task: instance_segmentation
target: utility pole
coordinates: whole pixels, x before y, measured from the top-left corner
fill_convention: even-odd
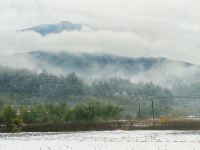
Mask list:
[[[198,117],[200,121],[200,99],[198,99]]]
[[[139,121],[141,121],[141,113],[140,102],[139,105]]]
[[[89,117],[89,121],[91,118],[91,108],[90,101],[88,107]]]
[[[154,105],[153,97],[152,96],[148,96],[148,100],[152,101],[151,102],[152,111],[152,115],[153,123],[155,123],[155,118]]]
[[[152,103],[152,110],[153,122],[155,119],[154,106],[154,102],[153,99],[151,99]]]

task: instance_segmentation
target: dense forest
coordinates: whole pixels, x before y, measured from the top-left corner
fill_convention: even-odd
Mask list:
[[[79,103],[87,103],[92,100],[104,102],[109,102],[118,105],[123,108],[125,113],[131,115],[137,115],[138,103],[140,103],[143,107],[141,111],[146,115],[150,114],[151,109],[149,99],[148,101],[147,96],[168,97],[167,99],[157,99],[156,104],[159,105],[163,105],[167,107],[172,104],[173,100],[173,94],[168,90],[152,83],[132,83],[129,79],[116,78],[100,79],[88,81],[87,82],[78,77],[74,72],[71,73],[66,76],[58,76],[44,71],[40,73],[30,71],[26,70],[19,70],[11,69],[4,67],[0,67],[0,102],[3,104],[13,104],[16,106],[20,107],[20,105],[32,105],[54,103],[66,102],[72,105]],[[162,114],[163,110],[160,107],[157,114]]]
[[[35,73],[30,71],[24,70],[16,70],[5,68],[0,68],[0,91],[3,93],[11,93],[27,95],[42,97],[52,99],[58,99],[67,98],[71,96],[90,96],[88,95],[103,97],[112,97],[116,96],[133,97],[154,95],[155,96],[172,96],[169,90],[160,87],[151,83],[140,83],[134,84],[129,81],[130,80],[118,78],[113,78],[105,80],[97,80],[86,83],[78,77],[76,75],[74,72],[69,74],[66,76],[58,76],[45,72],[39,73]]]
[[[199,99],[193,99],[174,99],[173,95],[190,96],[199,96],[199,83],[187,84],[176,83],[177,86],[175,86],[170,90],[154,84],[152,82],[146,83],[142,82],[134,83],[127,79],[121,78],[109,78],[105,77],[101,79],[99,78],[95,80],[87,81],[79,77],[73,72],[65,76],[63,75],[55,75],[45,71],[41,72],[35,72],[23,69],[13,69],[5,67],[0,67],[0,106],[7,105],[15,106],[17,111],[23,106],[29,107],[36,106],[40,106],[50,104],[57,105],[60,103],[67,103],[71,108],[78,104],[83,104],[88,105],[90,102],[95,101],[103,103],[110,103],[123,109],[121,113],[123,118],[134,118],[139,116],[146,117],[150,117],[152,114],[152,106],[151,102],[148,98],[150,95],[158,98],[154,98],[155,116],[159,117],[165,115],[192,115],[198,116],[198,112],[189,110],[193,107],[198,111],[199,103]],[[140,115],[139,112],[139,105],[140,107]]]

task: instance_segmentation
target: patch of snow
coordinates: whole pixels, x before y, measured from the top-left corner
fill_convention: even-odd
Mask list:
[[[6,134],[0,134],[0,149],[5,150],[173,150],[178,148],[182,150],[198,150],[200,146],[200,131],[97,131],[93,132],[77,132],[55,133],[28,133]]]

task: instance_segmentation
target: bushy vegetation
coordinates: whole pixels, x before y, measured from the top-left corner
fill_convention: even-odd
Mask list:
[[[116,106],[109,104],[101,103],[93,101],[94,102],[91,102],[87,105],[82,104],[78,104],[73,107],[68,106],[66,103],[62,103],[55,105],[52,104],[42,105],[27,107],[24,106],[19,109],[15,108],[10,105],[6,105],[2,106],[2,108],[0,112],[0,124],[9,125],[14,125],[12,124],[19,125],[25,124],[40,123],[51,123],[55,122],[56,123],[61,122],[59,123],[68,122],[93,121],[119,119],[122,109],[121,109],[117,106]]]

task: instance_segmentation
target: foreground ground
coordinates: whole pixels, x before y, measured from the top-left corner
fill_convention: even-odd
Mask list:
[[[117,130],[119,131],[112,131],[78,132],[56,133],[19,133],[11,134],[5,133],[0,134],[0,149],[5,150],[69,150],[114,150],[173,150],[178,148],[182,150],[198,150],[200,146],[200,131],[123,131]]]

